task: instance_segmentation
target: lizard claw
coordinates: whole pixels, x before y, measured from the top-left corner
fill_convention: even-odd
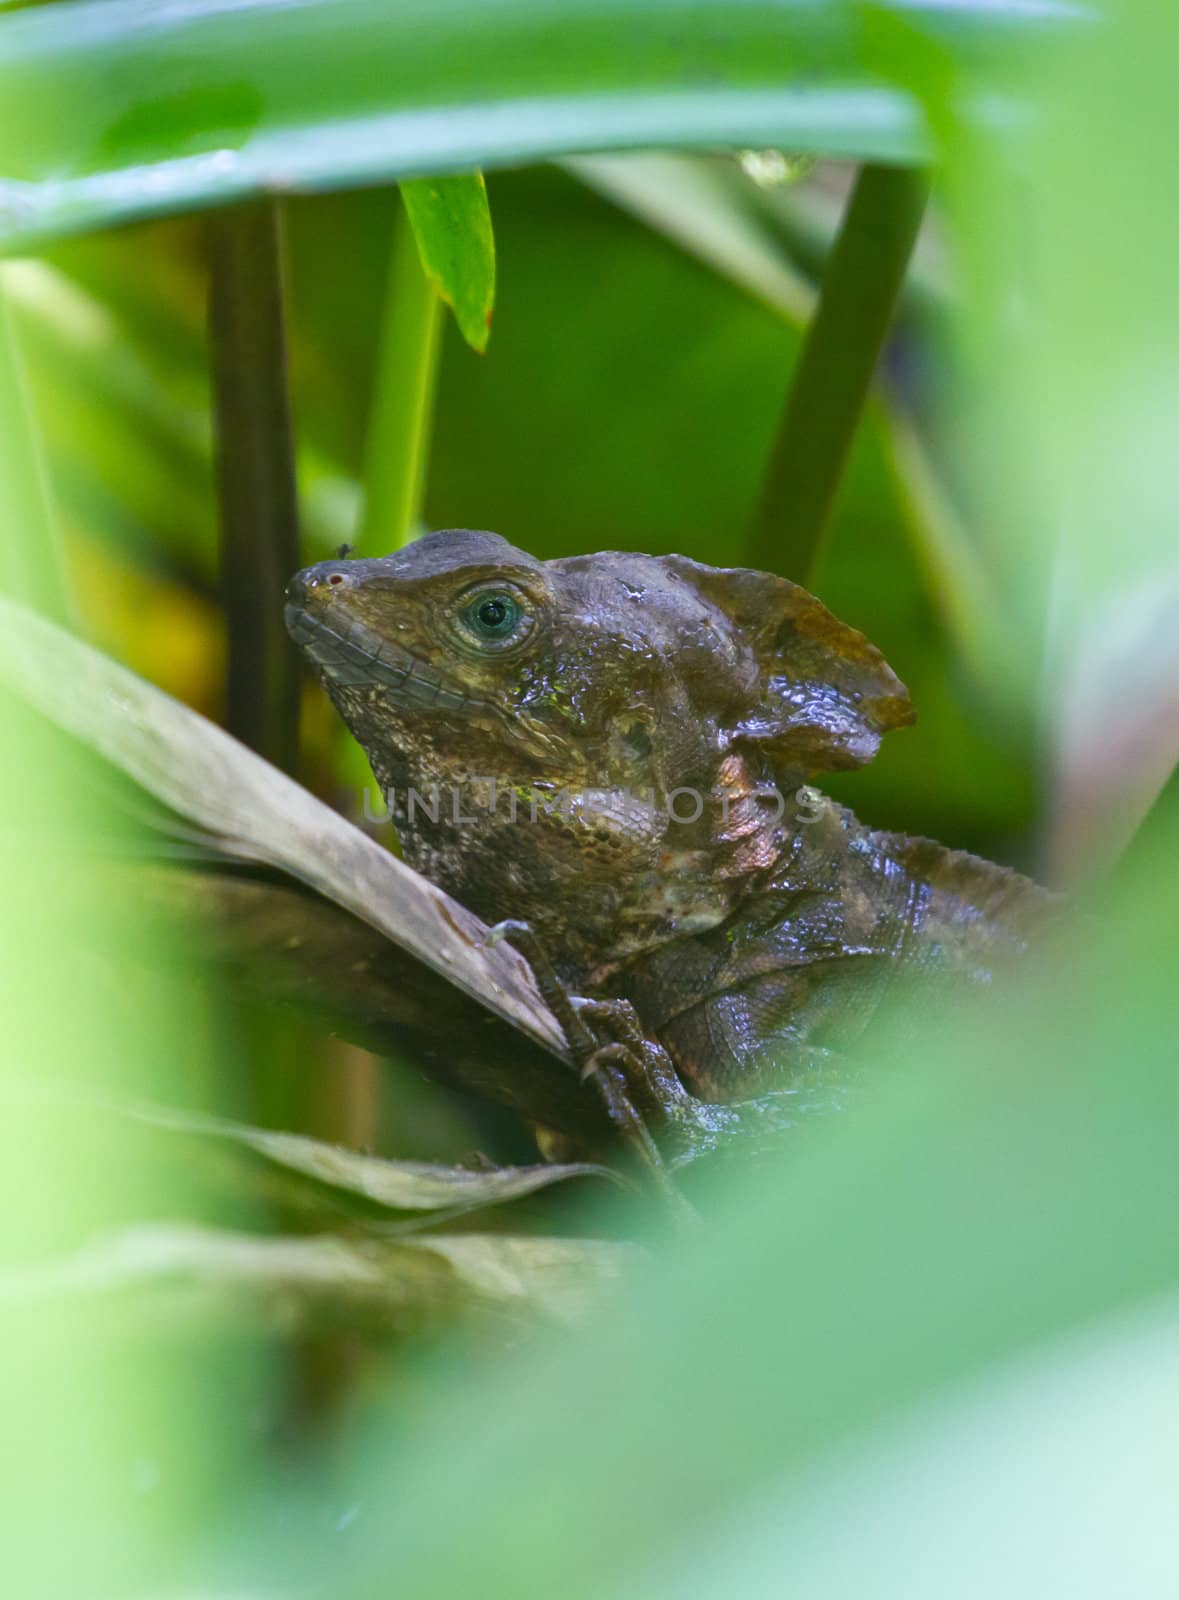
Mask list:
[[[530,936],[533,931],[530,923],[517,919],[503,919],[487,929],[480,942],[480,948],[491,948],[514,935]]]
[[[599,1047],[583,1063],[579,1072],[580,1081],[585,1082],[596,1074],[607,1064],[616,1064],[625,1069],[633,1068],[633,1056],[628,1046],[618,1042],[611,1042]]]

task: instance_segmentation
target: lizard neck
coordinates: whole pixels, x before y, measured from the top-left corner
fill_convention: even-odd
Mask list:
[[[788,852],[799,812],[799,793],[775,785],[770,771],[731,751],[699,782],[668,788],[566,786],[498,777],[491,789],[485,774],[477,793],[469,786],[434,782],[434,774],[391,764],[378,774],[401,838],[406,860],[489,922],[515,917],[533,925],[560,976],[575,987],[597,987],[627,962],[673,940],[699,935],[723,923]],[[440,802],[429,803],[434,787]]]
[[[608,947],[593,953],[584,977],[591,988],[602,985],[624,966],[672,941],[699,936],[725,923],[791,853],[801,808],[815,791],[778,786],[769,768],[755,764],[744,754],[730,753],[723,759],[707,791],[690,788],[672,792],[665,802],[670,818],[657,859],[649,871],[625,887]]]

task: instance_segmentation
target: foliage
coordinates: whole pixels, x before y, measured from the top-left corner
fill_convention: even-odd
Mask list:
[[[1173,1472],[1174,1131],[1172,878],[1179,838],[1172,784],[1120,865],[1179,748],[1174,629],[1175,221],[1159,200],[1157,153],[1172,146],[1179,25],[1140,0],[1101,13],[1051,0],[716,0],[411,0],[249,0],[148,10],[130,0],[81,0],[0,14],[0,472],[4,474],[3,681],[124,769],[93,763],[14,699],[0,720],[6,911],[0,921],[6,1423],[12,1583],[21,1593],[578,1594],[1059,1592],[1173,1589],[1174,1558],[1159,1490]],[[542,556],[624,545],[735,565],[749,559],[767,462],[852,179],[842,159],[933,164],[933,198],[833,510],[814,587],[880,644],[911,689],[921,723],[839,791],[866,817],[1032,867],[1091,900],[1094,921],[1029,968],[1018,991],[926,1037],[893,1018],[863,1103],[756,1170],[717,1170],[698,1199],[705,1221],[685,1247],[594,1170],[537,1190],[521,1128],[300,1022],[271,980],[207,979],[195,897],[165,923],[153,914],[159,861],[240,908],[285,894],[259,861],[341,896],[345,858],[364,863],[372,892],[349,910],[400,937],[397,867],[302,795],[294,845],[268,778],[93,647],[214,718],[223,710],[224,658],[207,330],[209,208],[279,196],[303,549],[318,559],[346,540],[373,554],[424,524],[492,526]],[[326,802],[358,819],[363,773],[319,699],[305,698],[300,773]],[[821,157],[797,182],[763,189],[731,153],[752,146]],[[504,1006],[517,1024],[534,1010],[503,948],[485,953]],[[207,869],[231,839],[254,866],[230,886]],[[467,220],[433,230],[423,199],[461,199]],[[195,798],[175,775],[197,749],[205,762]],[[21,599],[89,637],[62,640]],[[853,324],[835,356],[865,365]],[[421,943],[445,970],[443,934],[426,927]],[[792,560],[786,501],[778,566]],[[431,273],[459,319],[441,320]]]
[[[427,276],[442,298],[452,306],[461,333],[471,347],[480,352],[485,351],[491,328],[495,280],[494,240],[483,175],[413,180],[402,184],[401,193]]]

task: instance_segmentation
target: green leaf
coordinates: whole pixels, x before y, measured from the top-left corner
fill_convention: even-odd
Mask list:
[[[472,915],[294,782],[210,722],[103,655],[15,603],[0,597],[0,680],[63,729],[101,754],[155,797],[215,837],[229,856],[272,865],[314,888],[405,948],[561,1057],[566,1049],[557,1023],[540,1001],[524,960],[506,945],[486,946],[484,927]]]
[[[472,1234],[392,1241],[332,1236],[277,1238],[172,1222],[137,1225],[97,1236],[71,1255],[0,1273],[0,1303],[8,1312],[43,1309],[111,1318],[102,1328],[159,1333],[170,1327],[186,1334],[226,1328],[290,1336],[328,1327],[369,1334],[409,1333],[428,1320],[465,1310],[577,1322],[643,1255],[637,1246],[603,1240]]]
[[[0,560],[0,585],[63,621],[68,614],[56,519],[51,508],[41,446],[32,420],[24,362],[10,318],[3,281],[0,277],[0,411],[8,420],[0,432],[0,481],[5,482],[8,513],[25,532],[24,541],[9,540]]]
[[[622,1181],[609,1168],[589,1163],[544,1164],[478,1169],[382,1158],[304,1136],[228,1121],[220,1118],[158,1106],[133,1104],[114,1108],[158,1128],[246,1149],[289,1172],[361,1200],[368,1206],[388,1210],[453,1215],[484,1207],[502,1205],[572,1179],[595,1177],[616,1183]]]
[[[803,325],[813,312],[816,294],[809,280],[797,270],[767,224],[750,205],[742,205],[728,169],[700,158],[660,153],[625,155],[572,157],[563,164],[579,180],[732,281],[796,325]]]
[[[472,348],[482,353],[488,344],[495,291],[495,248],[485,183],[481,173],[406,181],[400,188],[424,270],[442,299],[451,307],[463,337]]]
[[[922,105],[931,48],[956,72],[967,74],[1056,28],[1074,10],[1051,0],[941,0],[873,6],[870,24],[855,0],[747,0],[405,0],[393,7],[384,0],[202,0],[161,10],[130,0],[88,0],[0,17],[0,233],[10,244],[132,217],[225,202],[258,192],[356,185],[594,150],[663,146],[768,146],[906,163],[929,155],[931,142]],[[964,117],[1009,119],[1010,101],[964,96]],[[880,26],[895,13],[905,28],[886,40]]]
[[[752,1171],[721,1197],[698,1238],[662,1259],[581,1338],[540,1360],[531,1349],[512,1366],[453,1380],[413,1434],[365,1419],[372,1450],[347,1482],[323,1490],[366,1500],[367,1519],[330,1583],[333,1596],[372,1596],[395,1563],[401,1593],[454,1595],[477,1573],[492,1575],[479,1591],[492,1596],[778,1594],[791,1591],[793,1540],[781,1535],[761,1582],[746,1581],[734,1558],[768,1529],[804,1531],[839,1569],[848,1529],[888,1533],[891,1499],[862,1527],[838,1491],[858,1488],[844,1452],[877,1442],[891,1450],[877,1484],[893,1491],[921,1436],[896,1444],[894,1424],[946,1399],[948,1430],[923,1457],[943,1472],[958,1466],[953,1414],[979,1380],[1009,1381],[1015,1363],[1110,1318],[1174,1295],[1179,1192],[1173,1178],[1179,1091],[1167,1018],[1175,960],[1158,940],[1173,920],[1167,868],[1173,853],[1153,862],[1154,886],[1100,935],[1090,929],[1022,987],[923,1031],[901,1012],[873,1095],[841,1122],[827,1124],[777,1168]],[[1046,1522],[1059,1506],[1060,1480],[1047,1477],[1024,1510],[1030,1537],[1063,1556],[1072,1524]],[[904,1537],[885,1542],[915,1562],[913,1514],[936,1546],[928,1496],[909,1499]],[[957,1507],[976,1509],[981,1474],[958,1484]],[[1101,1410],[1113,1417],[1140,1387],[1103,1394]],[[454,1504],[464,1506],[463,1541],[445,1539]],[[309,1566],[312,1538],[290,1554],[293,1572]],[[708,1565],[725,1540],[723,1577]],[[919,1593],[945,1593],[940,1571]],[[853,1581],[822,1592],[866,1592]],[[869,1592],[909,1594],[903,1582]]]
[[[204,326],[204,286],[180,237],[185,223],[151,224],[148,237],[113,234],[72,241],[64,249],[69,264],[28,258],[6,262],[0,269],[0,283],[26,369],[32,411],[64,529],[81,532],[148,565],[183,573],[199,587],[209,584],[216,569],[216,516],[212,493],[212,448]],[[325,558],[353,533],[355,488],[321,457],[303,405],[300,414],[300,473],[302,524],[309,557]],[[152,273],[130,274],[125,265],[127,247],[151,251]]]

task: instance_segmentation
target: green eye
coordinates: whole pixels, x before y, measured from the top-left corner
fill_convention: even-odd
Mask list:
[[[511,594],[500,591],[485,591],[472,600],[463,610],[462,617],[467,626],[478,638],[491,642],[503,641],[512,637],[519,625],[522,613],[518,602]]]

